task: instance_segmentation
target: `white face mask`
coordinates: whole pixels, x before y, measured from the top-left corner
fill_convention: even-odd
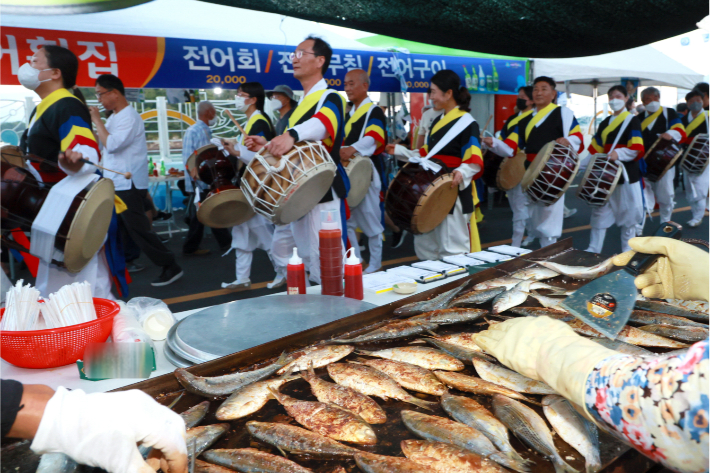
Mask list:
[[[214,117],[208,121],[208,125],[211,127],[215,125],[217,123],[218,119],[216,116]]]
[[[274,97],[272,97],[269,101],[271,108],[273,111],[277,111],[281,109],[283,105],[281,101]]]
[[[235,106],[238,111],[243,113],[246,112],[250,105],[249,105],[245,103],[246,98],[245,98],[241,96],[237,96],[236,98],[235,96]]]
[[[698,102],[696,101],[689,104],[688,105],[688,109],[695,114],[703,109],[703,107],[702,102]]]
[[[658,101],[654,101],[649,103],[645,106],[646,111],[650,113],[654,113],[659,110],[660,106],[660,102]]]
[[[609,101],[609,105],[611,109],[615,112],[621,110],[625,107],[625,101],[621,99],[613,99]]]
[[[39,75],[41,71],[51,70],[51,68],[42,70],[39,70],[32,67],[30,63],[25,63],[19,68],[17,76],[20,83],[26,88],[33,91],[39,87],[40,83],[45,82],[51,80],[51,78],[43,80],[39,80]]]

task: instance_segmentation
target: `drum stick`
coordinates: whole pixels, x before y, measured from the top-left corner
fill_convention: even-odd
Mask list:
[[[242,134],[246,137],[247,135],[245,131],[239,123],[233,116],[229,110],[225,108],[225,111],[228,116],[231,120],[236,126]]]
[[[100,169],[117,174],[122,175],[127,179],[131,179],[132,174],[129,172],[120,172],[109,169],[106,168],[98,164],[96,164],[86,159],[82,158],[78,161],[85,164],[87,164],[92,165]]]
[[[483,129],[484,131],[487,130],[488,127],[493,117],[493,115],[491,114],[488,119]]]

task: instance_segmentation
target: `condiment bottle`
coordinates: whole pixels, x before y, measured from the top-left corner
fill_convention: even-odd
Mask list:
[[[354,249],[352,246],[346,254],[347,257],[344,268],[345,296],[353,299],[362,300],[364,296],[363,289],[362,266],[359,259],[355,254]]]
[[[321,210],[321,229],[319,232],[319,254],[321,277],[321,293],[325,295],[342,296],[344,292],[343,289],[343,270],[342,235],[339,223],[336,214],[337,210]]]
[[[305,267],[302,260],[298,255],[297,248],[294,247],[292,257],[291,257],[287,266],[287,294],[289,295],[306,294]]]

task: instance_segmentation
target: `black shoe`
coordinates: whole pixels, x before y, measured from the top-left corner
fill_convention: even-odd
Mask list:
[[[153,220],[167,220],[171,218],[172,217],[172,213],[168,213],[163,211],[158,211],[156,215]]]
[[[126,264],[126,268],[129,273],[136,273],[144,270],[145,268],[146,267],[142,265],[137,263],[131,262],[127,262]]]
[[[162,272],[160,276],[150,284],[153,286],[165,286],[170,284],[176,281],[182,277],[184,273],[180,266],[176,263],[170,266],[164,267]]]
[[[404,242],[406,235],[408,232],[406,230],[402,230],[402,231],[394,233],[393,234],[392,244],[392,248],[399,248]]]

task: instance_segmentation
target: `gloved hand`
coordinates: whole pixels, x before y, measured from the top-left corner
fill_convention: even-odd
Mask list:
[[[666,255],[661,257],[642,274],[635,279],[635,286],[641,290],[643,296],[650,298],[660,298],[708,301],[709,291],[709,273],[710,257],[707,252],[690,244],[669,238],[657,237],[639,237],[629,240],[629,244],[634,251],[629,251],[615,256],[612,262],[618,266],[625,266],[637,252]]]
[[[580,336],[563,322],[542,316],[543,317],[520,317],[497,324],[473,336],[474,342],[506,366],[523,375],[546,383],[556,391],[569,400],[583,407],[586,381],[594,367],[601,361],[618,353]]]
[[[137,390],[115,393],[99,393],[87,394],[80,390],[69,391],[61,386],[46,405],[39,427],[30,448],[37,454],[60,452],[69,456],[78,463],[103,468],[112,473],[138,472],[143,473],[152,473],[156,470],[147,465],[138,451],[137,443],[160,450],[165,457],[161,464],[172,473],[187,473],[187,454],[184,422],[179,415],[159,404],[146,394]]]

